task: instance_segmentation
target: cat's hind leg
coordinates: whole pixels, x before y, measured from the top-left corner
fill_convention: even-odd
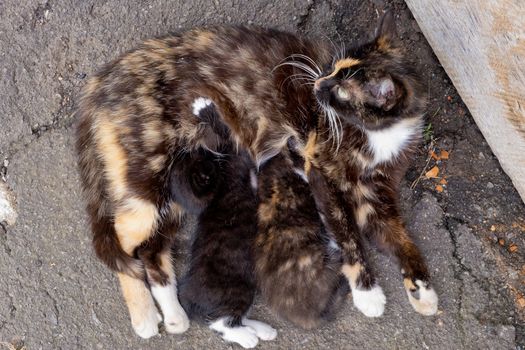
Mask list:
[[[259,339],[257,335],[257,331],[250,326],[246,325],[231,325],[231,319],[228,317],[222,317],[213,321],[209,323],[209,328],[221,334],[222,338],[227,341],[236,343],[240,345],[244,348],[254,348],[258,343]]]
[[[119,242],[124,252],[130,256],[134,256],[135,251],[143,242],[148,240],[154,231],[158,215],[156,207],[151,202],[136,198],[129,198],[124,204],[116,213],[114,227]],[[158,323],[162,320],[153,300],[151,293],[144,280],[139,278],[122,273],[118,273],[120,283],[123,295],[127,305],[131,320],[132,326],[137,335],[143,338],[149,338],[158,334]]]
[[[156,235],[142,245],[138,252],[139,256],[144,263],[145,268],[152,295],[157,302],[162,312],[164,327],[168,333],[177,334],[185,332],[189,327],[189,320],[177,297],[177,287],[176,278],[171,257],[171,248],[172,236],[167,228],[171,225],[171,229],[178,226],[174,224],[170,225],[166,223],[160,226]]]

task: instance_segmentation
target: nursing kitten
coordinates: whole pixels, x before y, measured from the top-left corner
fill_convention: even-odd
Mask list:
[[[428,271],[417,249],[408,236],[399,218],[396,190],[404,169],[397,160],[404,159],[416,138],[424,100],[420,86],[410,66],[388,32],[390,20],[384,20],[373,43],[335,57],[322,42],[311,42],[277,30],[241,27],[220,27],[193,30],[177,35],[150,40],[106,66],[86,84],[78,108],[77,148],[81,179],[86,197],[96,254],[111,268],[117,271],[135,331],[145,339],[158,333],[158,314],[152,294],[163,312],[166,331],[179,334],[188,328],[188,320],[177,299],[175,277],[169,255],[170,241],[187,209],[172,198],[169,188],[170,175],[182,155],[201,148],[215,152],[220,146],[222,138],[193,112],[192,103],[202,96],[212,100],[237,144],[248,149],[258,166],[282,151],[291,139],[295,140],[298,152],[306,159],[305,170],[309,177],[319,176],[313,187],[332,186],[334,191],[313,191],[319,208],[335,208],[325,213],[326,226],[334,235],[343,252],[344,267],[355,297],[366,303],[355,303],[364,313],[382,308],[384,297],[374,283],[359,242],[359,232],[375,238],[400,259],[410,303],[420,312],[428,314],[437,310],[437,298],[429,286]],[[314,90],[307,84],[301,84],[302,78],[318,81]],[[135,251],[144,243],[150,250],[138,257]],[[323,199],[322,193],[330,193],[332,197]],[[151,287],[151,294],[144,280],[144,275]],[[316,63],[326,68],[324,75]],[[361,140],[354,145],[353,136]],[[344,148],[343,142],[352,143]]]
[[[262,166],[259,173],[259,230],[256,247],[256,267],[258,284],[263,298],[277,314],[304,328],[310,329],[318,326],[324,322],[333,319],[335,314],[341,307],[349,290],[348,282],[341,273],[342,253],[323,226],[303,171],[302,160],[298,158],[295,165],[289,152],[284,152],[271,159]]]
[[[197,226],[191,247],[191,257],[189,269],[179,283],[179,298],[188,315],[203,318],[212,330],[219,332],[225,340],[238,343],[245,348],[254,348],[260,340],[273,340],[277,334],[276,330],[264,323],[246,317],[255,297],[256,287],[254,264],[254,248],[257,231],[257,203],[256,190],[252,187],[254,166],[248,155],[243,152],[237,154],[232,146],[225,146],[220,149],[221,155],[210,152],[198,153],[187,161],[186,172],[178,175],[185,179],[195,179],[187,189],[185,199],[179,198],[184,202],[208,202],[198,216]],[[204,120],[218,117],[212,104],[209,104],[198,112],[200,117]],[[181,186],[177,180],[179,191]]]

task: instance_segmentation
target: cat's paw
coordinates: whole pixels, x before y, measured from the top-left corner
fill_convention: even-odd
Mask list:
[[[409,300],[414,309],[419,313],[423,315],[428,316],[436,314],[438,310],[438,297],[436,293],[432,287],[426,282],[419,280],[415,280],[414,284],[411,279],[405,279],[404,282],[407,293]]]
[[[242,320],[242,324],[251,328],[255,331],[256,336],[260,339],[264,341],[268,341],[276,339],[277,334],[277,330],[265,323],[260,321],[245,318]]]
[[[174,314],[164,320],[164,327],[166,328],[166,332],[173,334],[178,334],[186,332],[190,326],[190,322],[184,311],[181,313]]]
[[[132,320],[132,326],[136,334],[140,336],[141,338],[146,339],[150,338],[158,334],[159,332],[158,324],[163,320],[160,314],[153,305],[153,309],[146,310],[145,314],[139,315]]]
[[[366,290],[356,288],[352,290],[353,301],[355,306],[367,317],[378,317],[383,314],[386,302],[386,298],[383,292],[381,287],[378,285],[376,285],[371,288],[372,289]]]
[[[233,342],[238,344],[244,348],[254,348],[258,343],[259,339],[256,334],[256,330],[252,328],[247,326],[231,327],[227,324],[227,318],[223,317],[209,324],[209,328],[218,332],[221,333],[223,339],[229,342]]]

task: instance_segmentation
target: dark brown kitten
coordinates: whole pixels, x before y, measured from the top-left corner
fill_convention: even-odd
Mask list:
[[[259,340],[273,340],[278,333],[266,323],[246,318],[253,303],[256,291],[254,263],[254,249],[257,232],[257,200],[256,189],[252,187],[255,169],[252,161],[245,151],[238,153],[231,144],[225,144],[220,150],[221,154],[215,154],[209,151],[195,152],[185,162],[184,173],[177,172],[176,188],[179,193],[178,202],[206,204],[199,214],[191,248],[191,258],[189,268],[179,285],[179,298],[189,316],[204,318],[211,329],[220,333],[225,340],[238,343],[245,348],[255,347]],[[209,104],[198,112],[200,119],[221,123],[213,104]],[[191,205],[198,209],[200,205]]]
[[[264,299],[277,314],[304,328],[310,329],[318,326],[327,320],[331,320],[344,302],[349,291],[348,283],[341,273],[342,261],[341,252],[323,225],[303,171],[302,160],[294,165],[290,155],[284,152],[270,160],[261,167],[259,175],[259,230],[256,247],[256,267],[258,284]]]

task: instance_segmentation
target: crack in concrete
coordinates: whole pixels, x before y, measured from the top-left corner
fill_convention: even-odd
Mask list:
[[[310,17],[312,11],[315,7],[318,1],[314,0],[310,0],[308,6],[306,7],[306,11],[304,15],[299,16],[299,20],[297,26],[298,30],[302,32],[303,32]]]

